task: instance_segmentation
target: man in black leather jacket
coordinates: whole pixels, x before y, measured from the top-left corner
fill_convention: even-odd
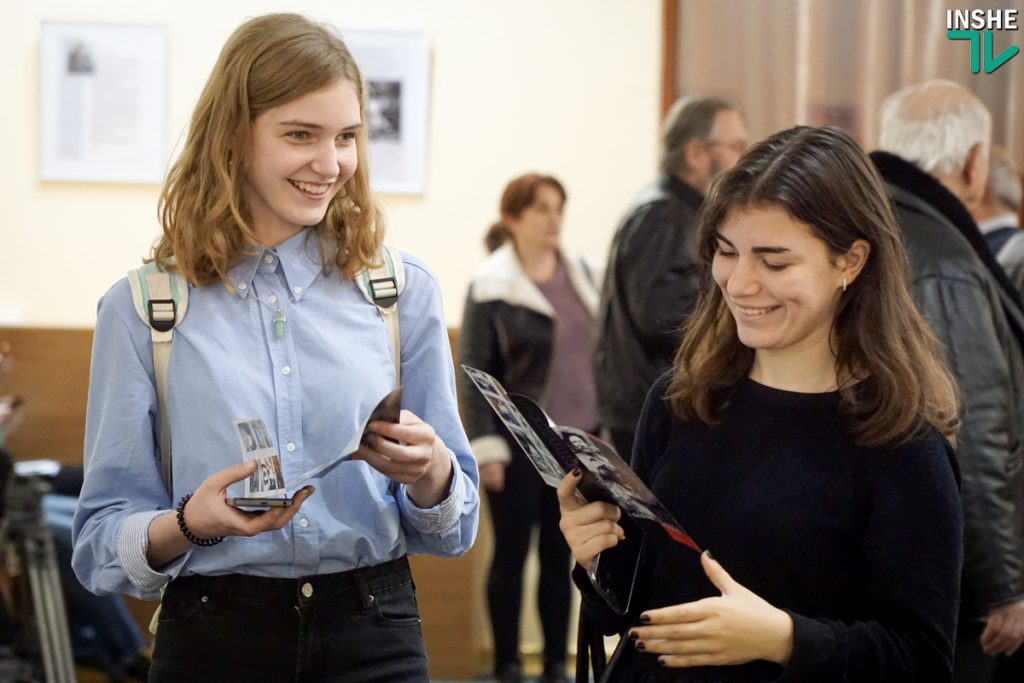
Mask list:
[[[961,392],[962,422],[956,449],[962,473],[962,496],[965,519],[965,558],[956,675],[960,681],[989,681],[997,659],[1004,660],[1024,642],[1024,457],[1024,323],[1019,296],[997,264],[968,210],[980,200],[987,178],[992,119],[982,103],[961,86],[948,81],[931,81],[892,94],[883,105],[880,150],[871,155],[886,183],[908,252],[914,299],[944,345]]]
[[[609,428],[614,447],[628,460],[632,447],[635,425],[651,384],[670,366],[680,337],[679,330],[694,306],[700,289],[700,275],[695,261],[694,236],[696,219],[704,196],[717,174],[734,166],[749,143],[743,119],[733,105],[720,99],[683,97],[675,103],[665,119],[662,149],[662,176],[641,191],[614,236],[601,296],[595,364],[599,406],[603,425]]]

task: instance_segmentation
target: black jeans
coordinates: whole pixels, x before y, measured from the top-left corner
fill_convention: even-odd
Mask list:
[[[164,596],[150,675],[151,683],[266,681],[358,683],[429,680],[414,586],[406,557],[383,564],[340,573],[293,579],[279,579],[237,575],[184,577],[171,582]]]
[[[569,550],[559,528],[560,515],[555,490],[547,486],[517,446],[513,446],[513,457],[505,472],[505,489],[501,492],[487,492],[494,529],[494,553],[488,580],[488,601],[495,646],[495,665],[498,669],[519,663],[519,629],[524,565],[529,546],[532,529],[539,525],[538,551],[540,570],[537,599],[544,641],[544,667],[548,673],[563,672],[565,663],[571,593]]]

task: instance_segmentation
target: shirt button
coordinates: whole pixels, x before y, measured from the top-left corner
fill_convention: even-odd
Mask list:
[[[301,293],[303,289],[301,286],[297,286],[293,287],[293,292],[296,294],[301,294]]]
[[[276,295],[270,295],[268,298],[268,303],[272,304],[276,303],[278,299],[277,299]]]
[[[289,452],[294,452],[296,448],[296,444],[293,442],[288,442],[286,445],[286,450]]]
[[[273,256],[269,255],[265,255],[264,260],[266,263],[271,264],[275,261],[274,260]]]
[[[308,518],[302,517],[299,521],[299,526],[302,528],[306,528],[309,526],[309,522]]]
[[[289,365],[288,367],[287,365],[282,368],[282,373],[285,375],[289,375],[292,370]]]
[[[313,586],[309,583],[304,583],[301,588],[301,592],[304,597],[309,598],[313,595]]]
[[[237,284],[237,289],[241,290],[243,291],[247,289],[247,285],[245,282],[241,282]]]

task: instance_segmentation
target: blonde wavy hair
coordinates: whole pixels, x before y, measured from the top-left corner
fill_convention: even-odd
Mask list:
[[[270,14],[248,20],[236,29],[224,46],[196,106],[183,151],[170,168],[160,198],[158,211],[163,231],[149,258],[174,269],[199,286],[221,282],[230,287],[227,270],[240,258],[252,253],[256,241],[249,211],[244,199],[245,171],[252,144],[253,122],[260,114],[342,80],[354,85],[362,115],[365,111],[365,87],[357,64],[335,29],[296,14]],[[345,279],[352,279],[360,269],[373,265],[384,234],[383,218],[370,190],[366,156],[367,128],[364,124],[357,133],[357,168],[353,176],[330,202],[324,219],[314,227],[322,249],[324,273],[336,267]]]

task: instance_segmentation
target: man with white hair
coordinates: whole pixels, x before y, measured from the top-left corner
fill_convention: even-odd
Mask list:
[[[998,658],[1013,654],[1024,642],[1024,372],[1024,318],[1019,297],[994,258],[968,210],[981,202],[988,174],[991,119],[986,107],[966,89],[950,81],[934,80],[893,93],[883,104],[880,150],[871,155],[885,182],[907,247],[914,299],[944,346],[961,391],[962,423],[956,447],[962,475],[962,500],[965,518],[965,551],[960,626],[957,646],[956,679],[962,681],[990,681]]]

